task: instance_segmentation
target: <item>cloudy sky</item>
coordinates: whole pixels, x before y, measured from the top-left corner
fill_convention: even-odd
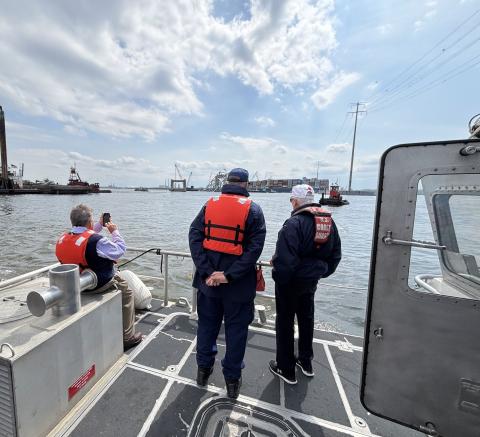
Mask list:
[[[32,180],[48,177],[64,184],[74,161],[83,179],[104,184],[157,186],[173,176],[175,162],[187,176],[192,171],[191,184],[204,185],[212,173],[235,166],[245,167],[259,177],[313,177],[319,167],[319,175],[347,185],[353,127],[351,103],[361,101],[368,112],[359,121],[353,188],[367,188],[376,186],[378,158],[388,146],[399,143],[467,137],[466,121],[478,111],[480,60],[480,2],[476,0],[142,0],[131,1],[55,0],[47,2],[3,1],[0,17],[0,104],[5,109],[10,163],[25,163],[25,177]]]

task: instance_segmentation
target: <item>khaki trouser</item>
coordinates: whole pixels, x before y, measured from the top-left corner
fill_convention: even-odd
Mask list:
[[[134,300],[133,291],[128,286],[127,282],[121,278],[118,274],[115,274],[111,281],[104,285],[98,289],[93,291],[95,293],[100,293],[115,289],[121,291],[122,297],[122,307],[123,329],[123,338],[124,342],[132,338],[135,333],[135,326],[134,328],[135,316]]]

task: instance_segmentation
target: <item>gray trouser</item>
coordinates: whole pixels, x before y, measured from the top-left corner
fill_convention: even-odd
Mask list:
[[[94,293],[100,293],[115,289],[121,291],[122,297],[122,307],[123,329],[123,340],[126,341],[132,338],[135,333],[135,329],[134,325],[135,319],[135,312],[133,291],[128,286],[127,282],[121,278],[118,274],[115,274],[111,281],[94,291]]]

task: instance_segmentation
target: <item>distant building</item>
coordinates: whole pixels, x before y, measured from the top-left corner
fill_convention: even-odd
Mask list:
[[[312,186],[316,192],[324,192],[328,190],[329,184],[329,179],[305,178],[300,179],[270,179],[251,181],[248,184],[248,190],[252,192],[290,192],[293,186],[301,184],[307,184]]]

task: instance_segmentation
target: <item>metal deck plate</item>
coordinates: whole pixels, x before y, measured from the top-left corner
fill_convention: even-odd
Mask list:
[[[196,339],[196,322],[190,320],[188,314],[177,314],[161,317],[157,314],[150,314],[142,318],[137,326],[156,326],[138,348],[132,352],[129,363],[120,375],[91,408],[71,435],[81,437],[95,435],[123,437],[129,436],[242,436],[257,437],[278,436],[305,437],[369,436],[408,437],[422,435],[369,415],[360,405],[358,392],[361,353],[360,348],[342,334],[328,333],[325,340],[316,338],[314,344],[315,358],[314,362],[315,378],[308,378],[297,370],[298,386],[288,386],[268,372],[268,361],[275,358],[275,339],[273,331],[251,327],[250,329],[240,398],[236,401],[226,398],[220,361],[225,351],[223,328],[218,339],[219,351],[213,373],[206,388],[197,387],[195,383],[196,371],[195,351]],[[316,337],[322,336],[322,331],[316,331]]]
[[[135,436],[141,429],[158,396],[166,385],[167,380],[135,370],[127,368],[107,391],[70,435],[74,437],[93,436]]]

